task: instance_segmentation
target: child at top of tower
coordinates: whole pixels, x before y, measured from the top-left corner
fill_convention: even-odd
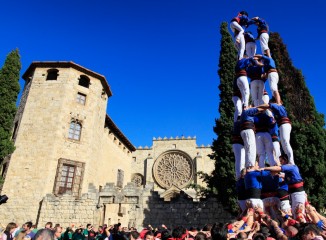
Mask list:
[[[238,58],[240,61],[243,57],[245,49],[244,29],[245,28],[247,27],[249,21],[248,14],[246,11],[242,11],[238,13],[238,15],[231,20],[230,27],[233,33],[234,33],[235,41],[235,45],[238,51]]]
[[[264,19],[257,16],[257,17],[252,18],[247,24],[248,26],[252,24],[255,24],[257,27],[257,32],[258,34],[257,39],[259,39],[262,53],[267,56],[271,58],[270,50],[268,45],[269,39],[269,28],[267,23]]]

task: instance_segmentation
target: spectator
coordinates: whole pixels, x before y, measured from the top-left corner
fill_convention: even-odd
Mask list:
[[[23,225],[23,227],[27,234],[25,235],[27,236],[31,236],[29,237],[33,239],[35,235],[36,234],[32,231],[33,229],[32,227],[33,225],[31,221],[27,222]]]
[[[51,222],[47,222],[45,225],[45,229],[51,229],[52,231],[53,223]]]
[[[57,240],[61,239],[62,229],[62,228],[63,227],[59,226],[56,225],[53,230],[54,234],[54,239]]]
[[[37,240],[54,240],[54,236],[53,232],[49,229],[42,229],[38,231],[32,239]]]
[[[12,222],[10,222],[6,227],[4,233],[2,235],[2,240],[13,240],[13,238],[14,238],[12,234],[13,234],[13,233],[16,228],[16,223]]]
[[[84,240],[84,236],[81,228],[77,228],[73,234],[72,237],[73,240]]]

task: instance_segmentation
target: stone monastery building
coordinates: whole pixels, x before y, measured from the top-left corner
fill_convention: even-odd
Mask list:
[[[13,138],[17,149],[5,160],[2,171],[5,181],[1,192],[9,197],[7,203],[1,205],[0,210],[3,224],[13,221],[20,224],[30,220],[42,227],[48,220],[63,226],[92,223],[98,225],[105,223],[112,224],[120,222],[124,226],[134,226],[138,228],[151,224],[181,224],[188,226],[194,225],[199,222],[212,222],[227,216],[215,199],[199,199],[193,189],[186,187],[191,183],[203,184],[195,172],[201,171],[210,173],[215,166],[208,156],[211,152],[211,147],[197,146],[195,138],[153,138],[153,146],[136,149],[133,145],[106,113],[108,99],[112,94],[106,78],[101,75],[72,62],[33,62],[23,75],[25,85],[14,124]]]

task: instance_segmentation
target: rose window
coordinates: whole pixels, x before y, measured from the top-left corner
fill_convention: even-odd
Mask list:
[[[143,179],[141,175],[136,174],[136,175],[133,176],[132,181],[133,182],[134,182],[137,187],[140,187],[143,183]]]
[[[164,154],[159,157],[156,161],[153,168],[154,177],[157,183],[163,188],[167,189],[174,185],[175,186],[181,189],[189,184],[193,177],[193,165],[192,161],[189,156],[181,152],[177,151],[171,151]]]

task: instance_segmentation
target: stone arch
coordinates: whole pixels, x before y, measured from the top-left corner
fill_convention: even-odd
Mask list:
[[[169,189],[173,186],[181,189],[185,187],[193,180],[194,174],[194,163],[191,157],[186,153],[182,151],[178,150],[172,150],[162,153],[155,161],[153,167],[153,175],[154,179],[159,186],[165,189]]]

